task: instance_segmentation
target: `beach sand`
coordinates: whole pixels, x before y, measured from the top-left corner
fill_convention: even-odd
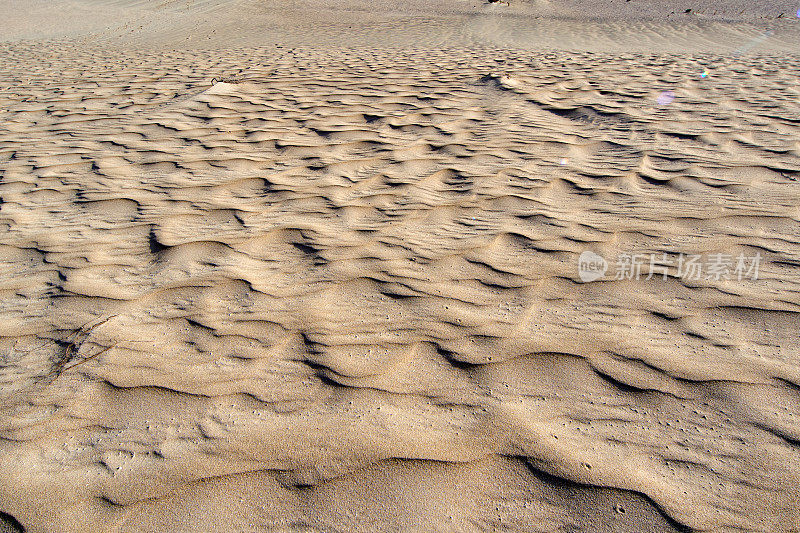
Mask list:
[[[85,532],[384,532],[800,532],[800,73],[800,24],[794,3],[617,1],[605,2],[338,2],[13,0],[0,2],[0,455],[0,532]]]

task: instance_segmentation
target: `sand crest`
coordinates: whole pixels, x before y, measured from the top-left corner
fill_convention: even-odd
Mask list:
[[[117,14],[114,24],[77,20],[92,4],[82,1],[51,34],[35,36],[54,15],[41,4],[0,46],[0,475],[0,531],[701,531],[800,531],[800,361],[796,334],[800,325],[800,116],[795,26],[764,11],[709,18],[710,34],[697,35],[693,21],[675,23],[653,2],[648,20],[608,12],[605,19],[585,22],[546,3],[478,6],[348,9],[355,30],[312,3],[255,12],[257,2],[96,2],[98,13]],[[550,47],[580,25],[595,45]],[[328,22],[315,35],[290,36],[313,12]],[[262,25],[266,42],[228,25],[229,17],[245,14],[242,24]],[[448,42],[444,21],[457,21]],[[669,40],[681,54],[658,49]],[[758,28],[768,14],[775,30]],[[537,5],[553,24],[542,26]]]

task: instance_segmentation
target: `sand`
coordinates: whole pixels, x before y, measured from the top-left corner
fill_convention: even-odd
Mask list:
[[[800,28],[795,5],[740,2],[483,3],[179,1],[12,1],[0,2],[0,373],[0,531],[59,532],[353,531],[666,532],[800,532],[800,106]],[[600,255],[607,263],[603,273],[580,261]],[[685,265],[694,256],[702,274]]]

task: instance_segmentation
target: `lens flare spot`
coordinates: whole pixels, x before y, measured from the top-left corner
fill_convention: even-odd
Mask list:
[[[669,105],[675,98],[675,92],[668,90],[660,93],[657,99],[657,103],[662,106]]]

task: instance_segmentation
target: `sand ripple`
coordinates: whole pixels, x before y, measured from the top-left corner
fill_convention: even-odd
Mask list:
[[[128,53],[4,44],[0,56],[0,255],[0,357],[0,507],[32,530],[232,530],[341,531],[366,530],[661,531],[790,531],[800,527],[797,486],[800,482],[800,360],[796,338],[800,319],[800,158],[797,59],[538,53],[494,49],[323,54],[302,49]],[[581,283],[577,257],[587,249],[611,259],[620,253],[761,255],[759,279],[686,279],[677,275]],[[656,101],[668,89],[676,96],[667,106]],[[711,63],[714,76],[698,76]]]

